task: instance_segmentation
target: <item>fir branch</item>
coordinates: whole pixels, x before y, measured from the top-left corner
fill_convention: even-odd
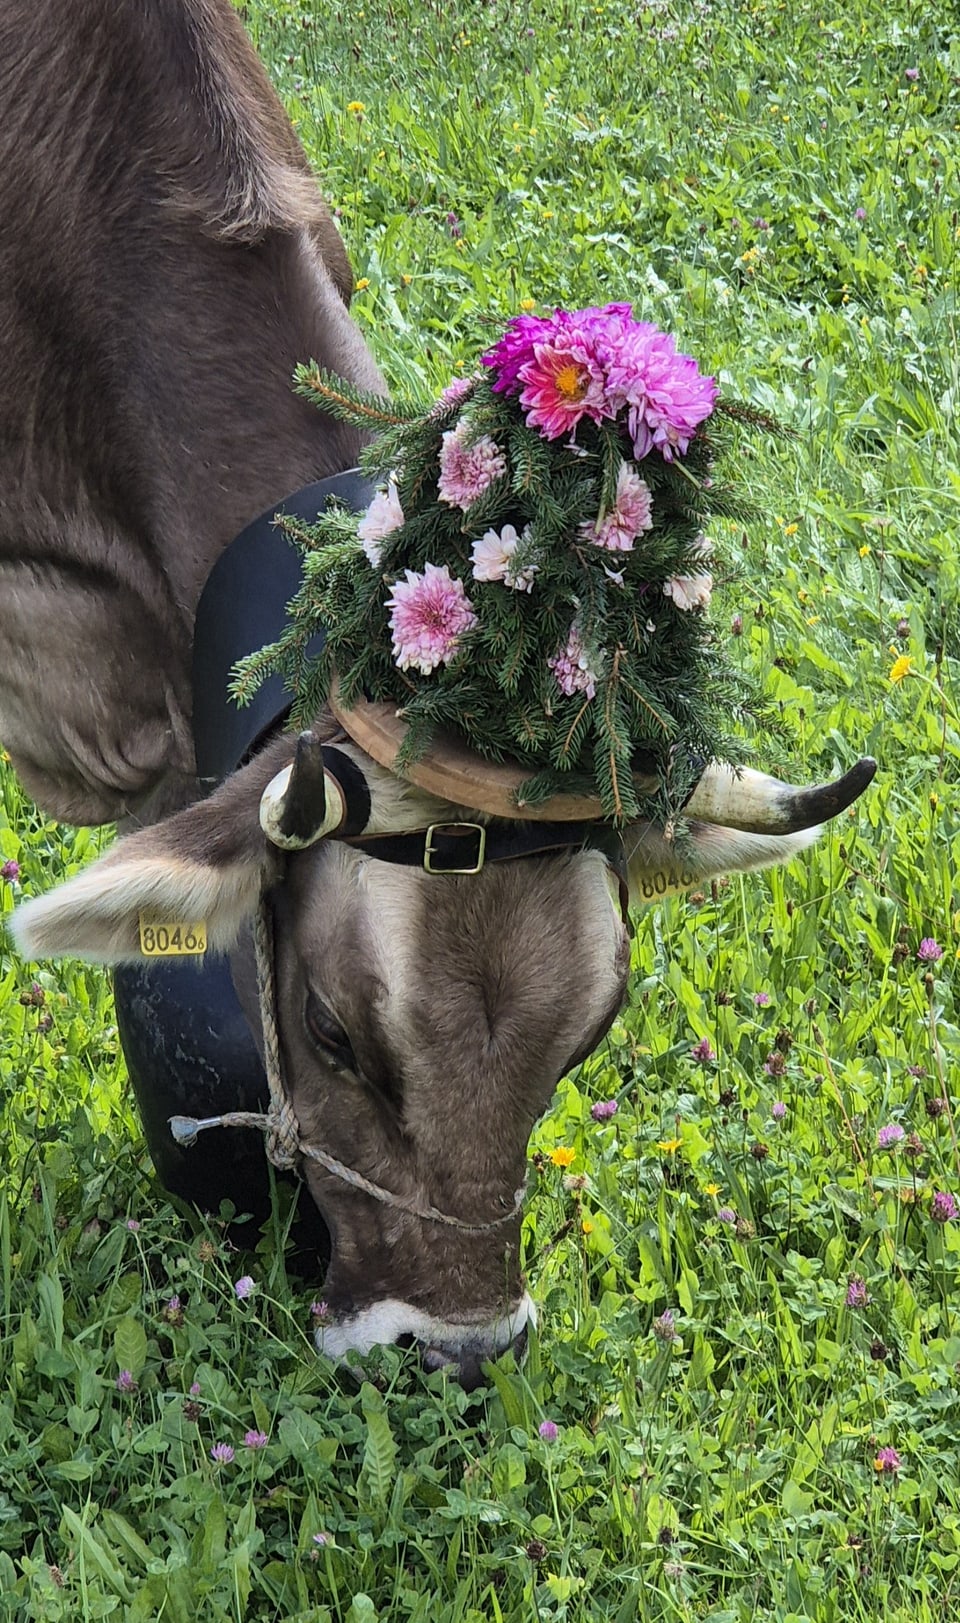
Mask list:
[[[295,392],[319,406],[333,416],[356,425],[397,426],[408,422],[420,413],[420,407],[405,410],[389,410],[382,396],[359,390],[334,373],[312,362],[296,366],[294,377]]]

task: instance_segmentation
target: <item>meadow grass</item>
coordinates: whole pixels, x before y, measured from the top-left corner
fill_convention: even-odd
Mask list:
[[[760,515],[715,536],[730,562],[713,614],[737,659],[758,673],[780,716],[764,757],[814,779],[875,753],[878,781],[803,862],[765,876],[719,883],[640,917],[629,1007],[535,1132],[524,1245],[542,1321],[522,1370],[505,1360],[473,1396],[384,1349],[352,1376],[313,1355],[309,1291],[285,1271],[286,1190],[253,1256],[232,1253],[220,1224],[189,1225],[156,1188],[128,1098],[106,977],[77,965],[0,965],[5,1166],[0,1194],[0,1618],[415,1623],[675,1620],[945,1623],[960,1614],[960,1227],[945,1196],[960,1196],[958,1007],[960,460],[957,323],[960,35],[946,8],[878,0],[613,4],[366,1],[359,10],[250,0],[243,13],[334,204],[358,277],[356,313],[391,383],[436,391],[517,308],[631,299],[639,315],[668,327],[729,392],[776,412],[796,437],[770,445],[744,435],[737,469]],[[0,784],[0,861],[20,864],[19,880],[0,882],[4,911],[87,861],[105,836],[57,829],[28,805],[7,769]]]

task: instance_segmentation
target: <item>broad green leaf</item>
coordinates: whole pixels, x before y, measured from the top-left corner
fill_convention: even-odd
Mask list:
[[[147,1339],[145,1331],[139,1321],[128,1313],[119,1321],[114,1334],[114,1355],[118,1369],[128,1371],[135,1380],[139,1377],[145,1366],[147,1355]]]

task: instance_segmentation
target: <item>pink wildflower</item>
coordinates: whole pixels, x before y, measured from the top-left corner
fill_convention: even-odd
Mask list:
[[[390,479],[385,490],[377,491],[357,527],[357,533],[369,562],[373,568],[379,568],[382,550],[379,543],[404,525],[405,518],[395,483]]]
[[[959,1213],[957,1203],[952,1193],[945,1191],[936,1191],[933,1196],[930,1215],[933,1221],[943,1225],[955,1219]]]
[[[234,1288],[235,1294],[238,1300],[242,1301],[247,1299],[254,1293],[256,1286],[254,1279],[250,1276],[241,1276],[235,1283]]]
[[[870,1299],[864,1279],[859,1274],[850,1274],[845,1299],[845,1306],[851,1309],[858,1309],[866,1307],[869,1303]]]
[[[528,592],[532,590],[538,566],[533,562],[517,571],[513,567],[518,544],[527,540],[530,533],[529,526],[525,527],[522,536],[518,537],[516,527],[507,523],[500,532],[489,528],[472,546],[473,578],[482,582],[501,582],[517,590]]]
[[[629,551],[640,533],[652,527],[651,506],[651,495],[649,487],[625,461],[619,469],[614,505],[600,521],[589,520],[580,525],[580,532],[587,541],[608,550]]]
[[[559,1434],[559,1428],[553,1420],[546,1419],[540,1423],[538,1430],[540,1438],[546,1442],[551,1443],[555,1442]]]
[[[477,379],[473,376],[460,376],[451,380],[441,392],[431,412],[432,417],[440,416],[465,400],[473,392]]]
[[[233,1462],[235,1458],[235,1451],[230,1444],[223,1442],[217,1442],[210,1448],[210,1459],[217,1464],[228,1464]]]
[[[14,859],[9,859],[0,866],[0,879],[10,883],[14,883],[18,881],[20,876],[20,864]]]
[[[771,1001],[769,992],[764,991],[759,991],[753,994],[753,1000],[756,1007],[766,1007]]]
[[[902,1141],[905,1136],[905,1129],[898,1123],[893,1122],[885,1125],[877,1131],[877,1142],[878,1148],[885,1149],[891,1148]]]
[[[593,1104],[590,1112],[592,1120],[599,1122],[609,1120],[618,1111],[618,1101],[614,1099],[599,1101]]]
[[[243,1439],[243,1444],[246,1448],[256,1450],[266,1448],[269,1442],[269,1438],[268,1434],[260,1430],[255,1430],[251,1429],[246,1432]]]
[[[137,1383],[130,1371],[124,1369],[119,1372],[115,1384],[117,1390],[124,1392],[129,1392],[137,1390]]]
[[[920,943],[917,952],[918,960],[925,963],[937,962],[943,955],[943,948],[932,938],[923,938]]]
[[[875,1471],[881,1474],[893,1474],[900,1470],[902,1462],[901,1457],[896,1449],[889,1447],[885,1447],[878,1450],[873,1462]]]
[[[777,1121],[783,1121],[787,1113],[787,1107],[785,1102],[781,1100],[777,1100],[772,1103],[771,1112],[772,1118]]]
[[[691,1056],[696,1060],[702,1062],[707,1062],[712,1060],[716,1057],[714,1051],[708,1038],[704,1037],[691,1049]]]
[[[393,654],[399,669],[416,669],[426,676],[440,664],[448,663],[457,651],[462,634],[476,625],[477,620],[460,580],[451,577],[446,566],[437,566],[427,563],[423,575],[408,569],[405,582],[394,581],[393,593],[385,605],[391,610],[390,624],[393,635]]]
[[[490,436],[476,437],[474,427],[468,418],[462,418],[455,429],[443,433],[439,462],[438,496],[441,501],[465,511],[498,479],[507,471],[506,457]]]
[[[591,668],[589,657],[584,647],[578,627],[574,623],[571,627],[565,647],[546,661],[562,693],[567,697],[582,691],[589,700],[595,697],[598,673]]]
[[[654,1338],[666,1344],[672,1344],[676,1337],[675,1317],[671,1309],[667,1308],[661,1315],[653,1320],[651,1327]]]
[[[737,1213],[731,1208],[727,1207],[723,1207],[717,1210],[717,1219],[722,1222],[731,1226],[736,1224],[737,1220]]]

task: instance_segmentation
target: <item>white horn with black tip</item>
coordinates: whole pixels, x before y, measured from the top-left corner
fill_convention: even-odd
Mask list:
[[[864,757],[836,782],[806,787],[796,787],[750,769],[736,769],[724,763],[712,762],[706,768],[684,809],[684,815],[699,821],[748,833],[783,835],[810,829],[836,816],[856,800],[874,778],[877,762]]]
[[[293,851],[304,849],[341,829],[347,818],[346,798],[338,781],[326,768],[322,743],[312,732],[304,731],[298,738],[294,760],[271,780],[262,794],[260,805],[260,824],[268,840],[280,849]]]

